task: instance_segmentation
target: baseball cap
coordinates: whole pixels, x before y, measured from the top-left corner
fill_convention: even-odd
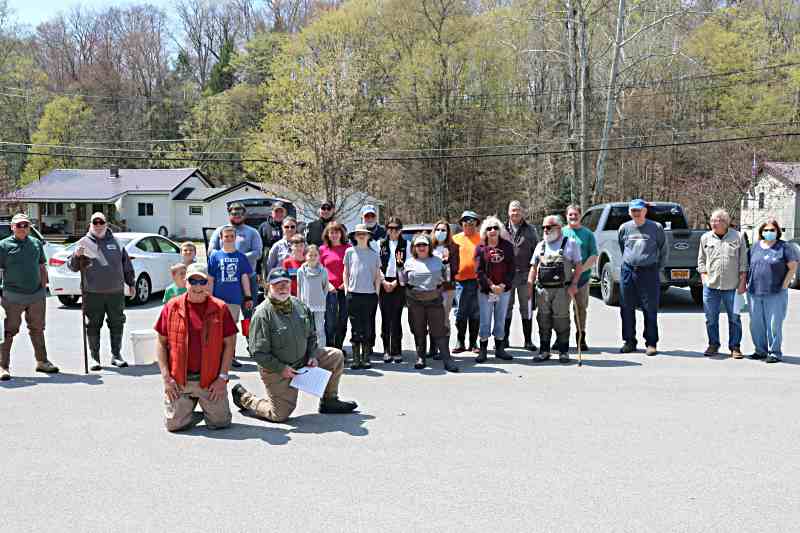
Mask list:
[[[276,201],[272,203],[271,207],[273,211],[280,209],[282,209],[286,212],[286,209],[284,205],[281,201]]]
[[[329,201],[326,201],[322,203],[320,207],[322,209],[332,209],[334,208],[333,203]]]
[[[642,199],[635,199],[629,202],[629,209],[640,209],[647,208],[647,203]]]
[[[11,220],[11,224],[15,224],[18,222],[30,222],[29,218],[27,214],[21,213],[17,213],[19,214],[15,214]]]
[[[372,205],[366,205],[361,208],[360,212],[360,216],[364,216],[367,214],[372,214],[376,215],[377,213],[376,208]]]
[[[418,244],[425,244],[430,246],[430,239],[425,235],[418,235],[414,238],[413,243],[414,247]]]
[[[241,209],[241,210],[246,212],[246,208],[244,204],[240,202],[234,202],[230,204],[229,203],[228,210],[229,214],[232,210],[237,209]]]
[[[268,283],[273,284],[284,281],[292,281],[288,273],[285,269],[281,268],[274,268],[268,276]]]
[[[188,279],[194,276],[199,276],[205,279],[208,279],[208,271],[206,265],[198,263],[192,263],[187,267],[186,278]]]
[[[478,214],[473,211],[469,210],[465,210],[462,214],[459,220],[459,221],[463,221],[466,219],[472,219],[477,221],[481,220]]]
[[[92,221],[96,219],[102,219],[100,220],[106,221],[106,216],[101,212],[96,212],[91,215],[91,216],[89,220]]]

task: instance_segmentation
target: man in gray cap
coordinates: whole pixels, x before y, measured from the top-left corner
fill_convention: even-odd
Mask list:
[[[519,201],[515,200],[509,203],[508,210],[509,219],[506,226],[511,237],[514,248],[514,261],[515,271],[510,293],[509,306],[505,323],[505,337],[507,345],[510,340],[510,329],[513,319],[513,311],[515,300],[517,300],[523,328],[524,346],[525,350],[534,351],[538,349],[532,340],[532,325],[533,321],[529,311],[529,302],[535,302],[535,298],[529,300],[528,291],[528,277],[531,266],[531,260],[535,248],[539,241],[539,236],[534,226],[528,224],[525,218],[525,210]]]
[[[467,350],[465,343],[467,328],[469,326],[469,349],[476,353],[480,352],[477,343],[480,318],[478,299],[478,288],[477,265],[475,257],[476,248],[480,242],[480,235],[478,228],[480,217],[473,211],[468,210],[463,212],[460,221],[463,232],[453,236],[452,241],[459,246],[459,269],[455,277],[456,285],[455,309],[457,333],[457,345],[452,353],[460,353]]]
[[[89,230],[84,239],[88,240],[85,246],[79,245],[68,261],[69,269],[76,272],[85,270],[84,302],[87,336],[92,361],[90,370],[101,370],[99,353],[100,347],[100,334],[104,317],[108,323],[112,356],[111,365],[118,367],[128,366],[121,354],[125,318],[125,286],[135,287],[135,276],[133,266],[125,248],[119,243],[107,226],[105,214],[97,212],[92,215]],[[88,248],[92,248],[91,252],[92,258],[87,257]]]
[[[43,245],[38,239],[30,237],[31,223],[26,214],[16,214],[11,221],[12,234],[0,242],[0,267],[3,278],[3,291],[2,306],[5,312],[4,337],[0,354],[0,380],[5,381],[10,379],[10,360],[13,338],[19,331],[24,312],[36,361],[36,372],[56,373],[60,370],[48,360],[44,332],[45,327],[47,287],[48,280]]]
[[[360,215],[363,223],[371,233],[369,245],[374,250],[379,253],[379,249],[378,242],[382,239],[387,237],[386,229],[378,223],[377,211],[375,206],[369,204],[362,207],[360,211]],[[354,231],[350,233],[350,238],[352,246],[356,246],[357,244]]]
[[[342,351],[336,348],[318,347],[313,314],[301,301],[291,296],[291,282],[288,272],[282,268],[275,268],[268,276],[268,296],[257,309],[251,321],[249,339],[249,349],[252,356],[258,363],[260,375],[266,390],[266,398],[258,398],[238,383],[232,390],[233,403],[241,409],[250,411],[256,416],[272,422],[282,422],[288,419],[296,407],[298,390],[290,386],[291,381],[301,368],[318,366],[330,371],[331,375],[319,405],[319,413],[349,413],[357,408],[357,403],[339,400],[338,395],[339,382],[343,373],[344,357]]]

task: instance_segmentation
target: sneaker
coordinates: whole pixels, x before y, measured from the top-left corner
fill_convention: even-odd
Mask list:
[[[647,346],[646,349],[646,355],[649,356],[654,356],[658,353],[656,347],[654,346]]]
[[[115,355],[116,356],[112,356],[111,363],[114,366],[120,368],[124,368],[128,366],[128,364],[121,356]]]
[[[709,357],[713,357],[719,355],[719,345],[709,345],[704,352],[703,356]]]
[[[766,363],[776,363],[781,361],[781,357],[774,355],[770,355],[766,357]]]
[[[635,344],[625,342],[618,352],[623,353],[631,353],[637,350]]]
[[[319,413],[334,414],[345,414],[354,411],[357,407],[357,403],[350,401],[342,401],[337,398],[324,398],[320,400],[319,409]]]
[[[245,409],[242,402],[242,398],[244,394],[248,392],[241,384],[236,384],[231,391],[233,402],[239,409]]]
[[[567,352],[561,352],[559,355],[559,363],[563,364],[567,364],[570,363],[570,358]]]
[[[543,362],[549,360],[551,357],[551,352],[547,351],[543,351],[534,357],[533,360],[535,362]]]
[[[102,367],[100,362],[99,359],[95,359],[91,356],[89,359],[89,370],[93,371],[97,371],[102,370]]]
[[[734,359],[741,359],[744,357],[742,353],[739,348],[733,348],[729,351],[731,351],[731,357]]]
[[[756,360],[761,360],[766,359],[767,356],[765,354],[761,354],[757,352],[754,352],[750,357],[751,359]]]
[[[46,361],[37,362],[35,371],[50,374],[54,374],[59,372],[59,368],[51,363],[50,361],[44,360]]]
[[[7,381],[11,379],[11,376],[9,370],[5,368],[0,368],[0,381]]]

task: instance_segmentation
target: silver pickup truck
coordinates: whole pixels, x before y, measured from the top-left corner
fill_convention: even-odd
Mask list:
[[[683,209],[679,204],[667,202],[649,202],[647,218],[660,223],[665,230],[668,254],[667,260],[660,274],[662,291],[666,291],[670,286],[683,287],[690,287],[693,300],[698,304],[702,304],[702,284],[697,269],[697,261],[700,239],[705,230],[690,230]],[[618,228],[630,219],[627,203],[608,203],[591,207],[583,215],[582,224],[594,232],[597,242],[599,258],[592,272],[593,281],[599,281],[604,302],[609,305],[617,305],[619,301],[619,284],[621,265],[621,252],[618,240]]]

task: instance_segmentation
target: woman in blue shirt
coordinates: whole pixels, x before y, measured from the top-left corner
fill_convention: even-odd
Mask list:
[[[750,330],[755,349],[752,359],[766,359],[767,364],[781,361],[782,325],[786,315],[788,304],[788,287],[795,274],[800,258],[795,247],[780,239],[782,234],[780,226],[776,220],[770,219],[758,228],[758,240],[750,249],[750,268],[748,278],[748,291],[750,307]]]

